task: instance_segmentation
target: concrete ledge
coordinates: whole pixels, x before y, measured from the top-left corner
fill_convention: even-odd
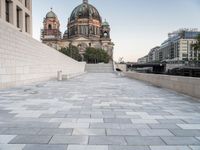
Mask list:
[[[200,98],[200,78],[187,77],[173,76],[166,75],[148,74],[132,72],[127,72],[123,74],[128,77],[131,78],[132,78],[150,83],[156,86],[167,88],[184,94],[189,95],[193,97]]]

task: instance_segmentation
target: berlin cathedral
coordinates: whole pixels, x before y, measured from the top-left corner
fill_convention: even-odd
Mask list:
[[[100,48],[104,50],[108,53],[111,58],[113,58],[113,51],[114,45],[110,37],[110,26],[108,22],[106,20],[103,22],[101,17],[98,11],[95,7],[88,3],[88,0],[83,0],[83,3],[78,6],[73,10],[69,19],[68,18],[67,30],[62,34],[60,30],[60,24],[59,20],[57,16],[52,10],[48,12],[45,18],[43,23],[44,27],[41,31],[41,39],[43,43],[58,50],[64,47],[69,47],[70,44],[79,48],[79,53],[83,56],[84,53],[87,47]]]

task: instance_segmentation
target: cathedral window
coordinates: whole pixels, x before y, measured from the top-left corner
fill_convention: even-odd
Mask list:
[[[48,26],[48,29],[52,30],[50,29],[52,29],[52,25],[50,23]]]
[[[104,37],[108,37],[108,33],[106,32],[104,32]]]

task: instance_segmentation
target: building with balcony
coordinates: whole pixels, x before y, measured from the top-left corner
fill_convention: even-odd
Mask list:
[[[200,60],[200,52],[196,50],[194,50],[193,46],[197,41],[196,37],[200,34],[200,32],[195,29],[196,30],[192,29],[190,30],[188,29],[182,29],[168,34],[168,39],[163,42],[158,48],[158,46],[154,48],[149,51],[148,55],[143,57],[139,59],[138,60],[139,63],[144,63],[145,61],[149,63],[154,62],[159,62],[166,61],[164,62],[174,63],[186,61],[196,60]]]
[[[161,60],[164,61],[182,61],[195,60],[199,60],[200,54],[198,51],[195,51],[192,45],[196,43],[196,38],[200,32],[192,30],[181,30],[171,33],[169,33],[168,39],[161,44],[160,49],[161,54],[162,52],[162,56]]]

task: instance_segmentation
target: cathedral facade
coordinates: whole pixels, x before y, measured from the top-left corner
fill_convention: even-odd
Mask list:
[[[83,0],[83,3],[76,7],[72,12],[67,24],[67,30],[62,34],[60,31],[60,24],[59,20],[57,16],[52,10],[48,12],[44,20],[43,24],[44,26],[41,32],[41,39],[43,43],[58,50],[64,47],[69,47],[70,44],[75,46],[79,48],[79,53],[83,56],[87,47],[100,48],[105,50],[109,55],[112,61],[113,55],[113,51],[114,45],[110,37],[110,27],[109,23],[105,20],[106,21],[102,21],[102,19],[98,11],[95,7],[88,3],[88,0]]]

